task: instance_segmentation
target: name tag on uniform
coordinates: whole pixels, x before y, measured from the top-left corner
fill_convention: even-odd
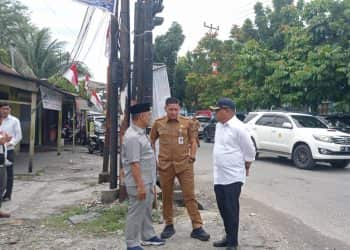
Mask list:
[[[184,137],[178,137],[178,144],[183,145],[184,143]]]

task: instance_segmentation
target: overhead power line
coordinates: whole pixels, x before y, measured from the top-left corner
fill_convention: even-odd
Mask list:
[[[71,55],[71,62],[73,62],[79,57],[86,39],[91,23],[91,21],[95,11],[95,8],[88,7],[82,23],[81,28],[78,35],[74,46]]]

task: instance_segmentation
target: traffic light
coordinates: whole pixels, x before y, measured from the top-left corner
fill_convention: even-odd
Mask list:
[[[152,23],[153,27],[161,25],[164,21],[164,19],[165,18],[156,16],[158,13],[162,12],[164,8],[163,4],[163,0],[153,0],[152,3]]]

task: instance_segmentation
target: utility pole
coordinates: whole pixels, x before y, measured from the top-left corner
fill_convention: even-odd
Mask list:
[[[220,28],[219,26],[214,27],[213,24],[207,25],[205,21],[203,25],[206,29],[207,27],[209,30],[208,34],[211,36],[216,35]]]
[[[116,189],[118,184],[118,134],[119,107],[119,88],[122,82],[122,69],[120,60],[118,57],[119,26],[118,21],[118,5],[115,11],[115,15],[111,15],[111,49],[110,62],[109,64],[111,68],[111,94],[109,102],[110,106],[110,116],[111,120],[110,137],[110,189]]]
[[[124,118],[121,123],[120,130],[120,146],[122,143],[124,134],[127,129],[129,125],[129,120],[130,90],[130,30],[130,4],[129,0],[121,0],[121,17],[120,40],[120,54],[122,66],[122,77],[123,81],[120,89],[121,93],[127,91],[127,99],[124,107],[121,107],[123,113],[124,111]],[[122,163],[120,158],[120,167],[119,190],[119,201],[122,202],[127,198],[126,188],[124,183],[123,172],[123,168]],[[122,150],[120,147],[120,152]]]
[[[210,29],[209,30],[208,34],[211,41],[210,50],[212,50],[214,45],[213,40],[214,42],[214,39],[218,33],[219,29],[220,29],[219,26],[215,27],[214,28],[213,24],[207,25],[205,21],[203,27]],[[217,58],[213,58],[212,66],[213,70],[213,74],[216,75],[218,74],[218,65]]]
[[[109,170],[110,147],[110,136],[111,118],[110,120],[111,114],[110,110],[111,106],[110,102],[111,98],[111,67],[109,66],[107,70],[107,103],[106,122],[106,126],[105,139],[103,153],[103,166],[102,171],[99,175],[99,183],[104,183],[109,182],[110,178],[108,170]]]

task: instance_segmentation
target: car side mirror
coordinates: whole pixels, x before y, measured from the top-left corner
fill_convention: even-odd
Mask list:
[[[284,122],[282,125],[283,128],[292,129],[293,127],[291,123],[289,122]]]

